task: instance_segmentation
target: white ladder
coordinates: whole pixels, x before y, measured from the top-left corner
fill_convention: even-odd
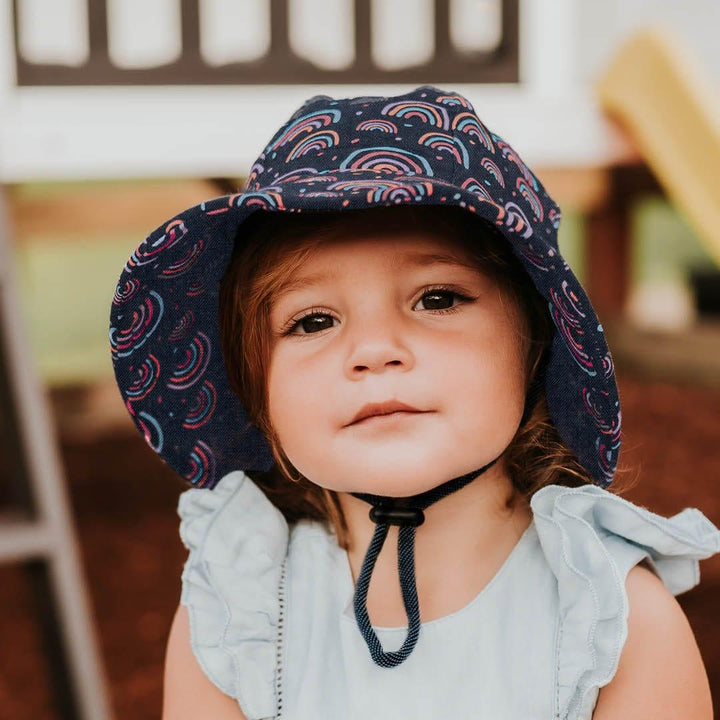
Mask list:
[[[0,183],[0,433],[5,435],[11,456],[6,458],[15,505],[12,510],[0,512],[0,563],[20,563],[26,571],[36,599],[50,683],[58,715],[63,720],[111,720],[104,674],[91,619],[88,595],[82,571],[79,547],[75,534],[51,412],[34,364],[22,319],[18,288],[15,281],[11,232],[5,187]]]

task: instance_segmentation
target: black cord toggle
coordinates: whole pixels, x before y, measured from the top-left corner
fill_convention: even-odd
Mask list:
[[[418,527],[424,523],[425,517],[422,509],[409,507],[372,507],[369,514],[371,520],[377,524],[381,523],[390,525]]]

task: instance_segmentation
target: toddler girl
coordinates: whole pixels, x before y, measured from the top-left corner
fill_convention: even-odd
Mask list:
[[[720,533],[698,509],[663,518],[606,490],[617,470],[621,416],[612,362],[599,321],[577,280],[557,250],[560,210],[511,146],[485,126],[463,96],[426,86],[396,97],[311,98],[277,131],[253,166],[244,191],[193,207],[160,226],[133,253],[120,278],[111,312],[110,340],[115,372],[128,411],[150,446],[193,486],[179,496],[180,534],[189,554],[182,576],[182,595],[168,644],[164,718],[332,719],[473,717],[497,719],[711,718],[708,682],[688,623],[673,596],[698,584],[698,560],[720,551]]]

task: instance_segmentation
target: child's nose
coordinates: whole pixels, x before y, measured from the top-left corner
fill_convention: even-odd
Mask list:
[[[406,342],[406,336],[402,331],[402,323],[383,316],[375,321],[369,320],[363,323],[361,327],[356,327],[351,334],[350,340],[351,344],[346,361],[346,371],[349,377],[357,379],[368,372],[375,373],[383,372],[389,368],[408,370],[414,365],[414,357]]]

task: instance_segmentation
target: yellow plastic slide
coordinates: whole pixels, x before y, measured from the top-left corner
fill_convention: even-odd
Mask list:
[[[599,80],[597,88],[602,108],[623,126],[671,200],[684,216],[716,263],[720,266],[720,94],[700,65],[694,61],[688,49],[682,46],[670,32],[660,28],[654,28],[635,35],[621,48]]]

